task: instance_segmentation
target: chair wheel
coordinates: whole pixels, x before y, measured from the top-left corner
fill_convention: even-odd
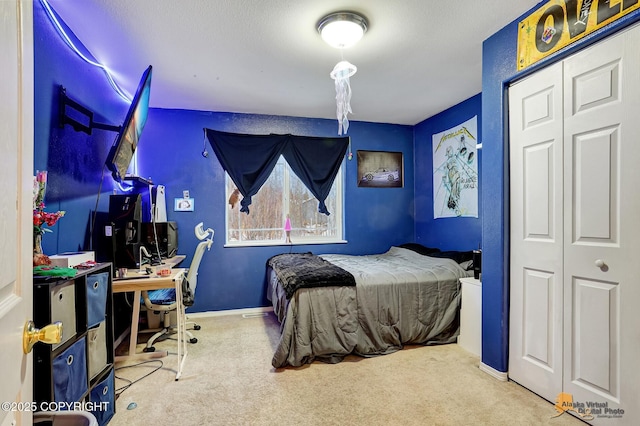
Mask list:
[[[193,329],[196,330],[196,331],[201,329],[201,326],[199,325],[194,325]]]
[[[143,350],[143,352],[153,352],[155,351],[155,347],[151,346],[152,347],[145,347]]]
[[[188,341],[193,344],[197,343],[198,339],[194,337],[195,338],[192,338]]]

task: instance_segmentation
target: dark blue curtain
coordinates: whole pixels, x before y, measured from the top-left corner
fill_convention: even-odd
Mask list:
[[[326,208],[325,201],[328,196],[345,154],[349,141],[349,137],[337,138],[291,136],[291,142],[284,149],[283,156],[293,171],[313,194],[319,202],[319,213],[330,214]]]
[[[269,177],[283,150],[288,137],[287,135],[250,135],[222,132],[204,128],[205,134],[222,166],[231,178],[243,197],[240,210],[248,214],[252,196],[256,194]]]
[[[223,132],[204,128],[205,135],[224,169],[229,175],[244,198],[241,202],[241,211],[248,214],[252,196],[256,194],[260,188],[268,178],[276,164],[280,155],[284,157],[294,172],[319,201],[319,212],[329,215],[325,202],[348,146],[349,137],[329,138],[286,135],[251,135]]]

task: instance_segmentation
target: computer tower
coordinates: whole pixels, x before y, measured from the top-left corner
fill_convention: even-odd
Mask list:
[[[481,264],[482,252],[479,248],[478,250],[473,250],[473,256],[472,254],[473,264],[474,278],[476,279],[480,279],[481,273]]]
[[[147,222],[142,225],[143,235],[142,242],[155,259],[159,254],[162,259],[171,258],[177,254],[178,246],[178,227],[176,222],[172,221],[166,222]]]
[[[139,267],[140,248],[141,242],[142,210],[142,202],[140,194],[131,194],[129,195],[111,195],[109,202],[109,224],[105,229],[105,234],[111,238],[114,269],[121,268],[129,268],[134,269]]]

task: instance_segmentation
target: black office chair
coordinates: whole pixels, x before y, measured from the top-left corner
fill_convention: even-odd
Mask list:
[[[152,345],[161,338],[165,338],[174,331],[175,327],[172,323],[171,318],[171,314],[176,312],[177,308],[176,295],[175,288],[158,290],[142,291],[142,302],[147,310],[149,319],[151,313],[158,315],[159,314],[161,318],[162,327],[143,330],[139,332],[156,332],[148,340],[144,352],[154,352],[156,348]],[[198,271],[205,249],[209,251],[213,242],[214,232],[211,228],[204,229],[201,221],[195,228],[195,236],[202,241],[198,243],[190,266],[182,283],[183,303],[185,307],[192,306],[194,302]],[[185,338],[191,343],[196,343],[197,340],[190,331],[186,330],[187,324],[185,324]],[[199,330],[200,326],[190,321],[188,324],[192,324],[194,330]]]

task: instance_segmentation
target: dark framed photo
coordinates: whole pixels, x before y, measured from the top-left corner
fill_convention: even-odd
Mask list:
[[[403,187],[403,152],[369,151],[357,150],[357,157],[358,187],[395,188],[399,188]]]

